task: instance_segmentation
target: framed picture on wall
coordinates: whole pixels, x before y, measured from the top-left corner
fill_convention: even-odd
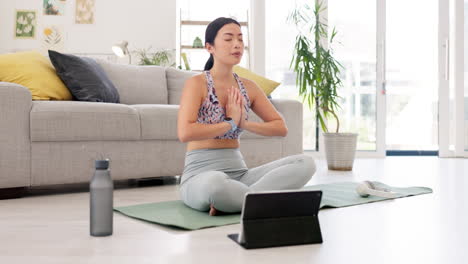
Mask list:
[[[63,52],[64,49],[65,35],[64,29],[62,25],[48,25],[44,27],[44,29],[40,33],[41,47],[45,54],[46,52],[47,54],[47,50],[54,50],[59,52]]]
[[[15,28],[14,30],[15,34],[15,38],[29,39],[34,39],[36,34],[36,27],[37,23],[36,21],[37,15],[37,11],[35,10],[16,10],[15,21],[14,26],[15,24]]]
[[[95,0],[76,0],[75,22],[77,24],[94,24],[95,6]]]
[[[46,15],[64,15],[65,13],[66,0],[43,0],[43,14]]]

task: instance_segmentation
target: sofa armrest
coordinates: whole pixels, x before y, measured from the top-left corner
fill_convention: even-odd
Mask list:
[[[32,96],[28,88],[12,83],[0,82],[0,188],[7,188],[25,186],[30,186],[30,131],[30,113],[32,105]]]
[[[303,154],[303,104],[297,100],[287,99],[272,99],[271,101],[275,107],[285,120],[288,129],[288,133],[282,142],[282,153],[283,157],[291,155],[299,154]]]

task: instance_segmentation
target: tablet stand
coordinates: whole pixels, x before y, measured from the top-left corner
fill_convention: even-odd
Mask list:
[[[281,246],[305,244],[318,243],[322,243],[322,239],[321,232],[317,216],[305,216],[301,217],[291,217],[272,219],[268,219],[248,220],[243,222],[244,241],[239,243],[238,238],[239,234],[231,234],[227,236],[246,249],[248,249]]]
[[[305,204],[303,199],[300,204],[296,203],[295,206],[291,206],[291,202],[296,202],[294,200],[295,193],[289,194],[289,200],[284,197],[278,200],[273,204],[269,202],[265,202],[280,196],[273,194],[277,196],[266,196],[260,197],[263,201],[259,199],[250,199],[250,203],[245,203],[244,208],[248,212],[248,217],[244,217],[241,222],[242,237],[240,242],[239,234],[231,234],[227,236],[246,249],[293,245],[317,243],[322,243],[322,236],[318,217],[318,213],[321,197],[321,191],[308,194],[300,193],[296,195],[297,199],[302,198],[298,195],[308,195],[314,199],[307,199]],[[313,208],[312,212],[305,214],[301,208]]]

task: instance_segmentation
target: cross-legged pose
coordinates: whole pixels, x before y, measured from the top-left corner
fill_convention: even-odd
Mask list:
[[[192,77],[186,81],[181,98],[178,116],[178,136],[181,142],[188,142],[184,170],[181,178],[180,191],[182,200],[190,207],[202,211],[209,211],[209,215],[215,215],[218,211],[227,212],[240,212],[245,194],[249,192],[272,190],[297,189],[303,187],[316,171],[314,160],[309,156],[303,154],[293,155],[253,168],[247,168],[239,148],[240,144],[239,136],[245,130],[264,136],[286,136],[287,128],[283,119],[261,89],[252,81],[239,77],[233,70],[233,66],[240,62],[244,51],[243,37],[239,23],[235,19],[221,17],[211,22],[207,27],[205,35],[205,47],[210,54],[203,73]],[[251,109],[265,122],[252,122],[247,120]]]

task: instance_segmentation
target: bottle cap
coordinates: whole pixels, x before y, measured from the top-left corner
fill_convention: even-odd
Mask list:
[[[109,167],[109,160],[107,159],[105,160],[95,160],[95,168],[98,169],[108,169]]]

